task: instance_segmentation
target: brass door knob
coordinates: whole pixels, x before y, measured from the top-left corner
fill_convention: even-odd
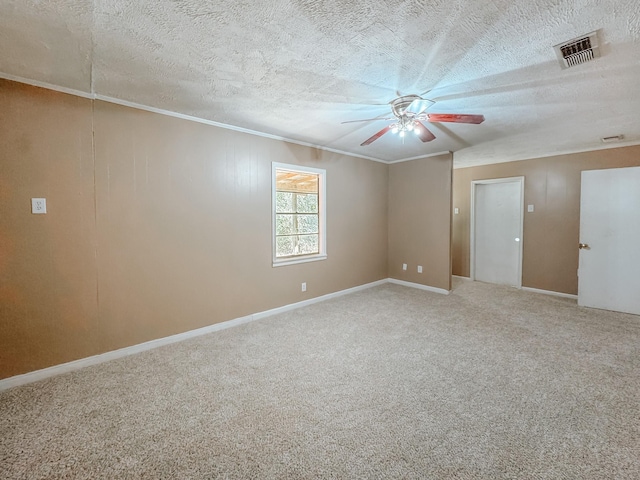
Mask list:
[[[579,243],[579,249],[589,249],[589,245],[584,243]]]

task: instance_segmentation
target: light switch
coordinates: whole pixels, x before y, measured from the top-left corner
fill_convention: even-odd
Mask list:
[[[423,267],[421,266],[417,266],[417,271],[418,273],[422,273],[423,271]]]
[[[454,209],[454,214],[457,214],[455,215],[459,214],[459,209],[460,208],[456,207]]]
[[[32,213],[35,214],[46,214],[46,199],[44,198],[33,198],[31,199],[32,209]]]
[[[528,210],[527,210],[529,213],[534,212],[534,206],[535,205],[532,204],[528,205]]]

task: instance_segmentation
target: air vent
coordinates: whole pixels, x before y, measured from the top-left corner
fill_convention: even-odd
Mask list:
[[[586,35],[576,38],[564,43],[554,46],[555,51],[562,68],[569,68],[592,60],[600,56],[597,34],[595,31]]]

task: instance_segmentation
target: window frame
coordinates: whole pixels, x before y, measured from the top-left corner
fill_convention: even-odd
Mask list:
[[[272,245],[272,266],[276,267],[323,260],[327,259],[326,246],[326,170],[317,168],[276,162],[272,162],[272,233],[271,237]],[[309,254],[303,254],[286,257],[276,257],[276,193],[277,177],[276,172],[279,170],[308,174],[314,174],[318,175],[318,231],[319,253]]]

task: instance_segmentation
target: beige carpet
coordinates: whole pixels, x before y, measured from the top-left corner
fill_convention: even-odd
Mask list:
[[[479,283],[458,281],[454,293],[446,296],[388,284],[248,324],[0,393],[0,479],[76,478],[226,478],[285,479],[289,478],[570,479],[640,479],[640,317],[580,308],[573,301]]]

